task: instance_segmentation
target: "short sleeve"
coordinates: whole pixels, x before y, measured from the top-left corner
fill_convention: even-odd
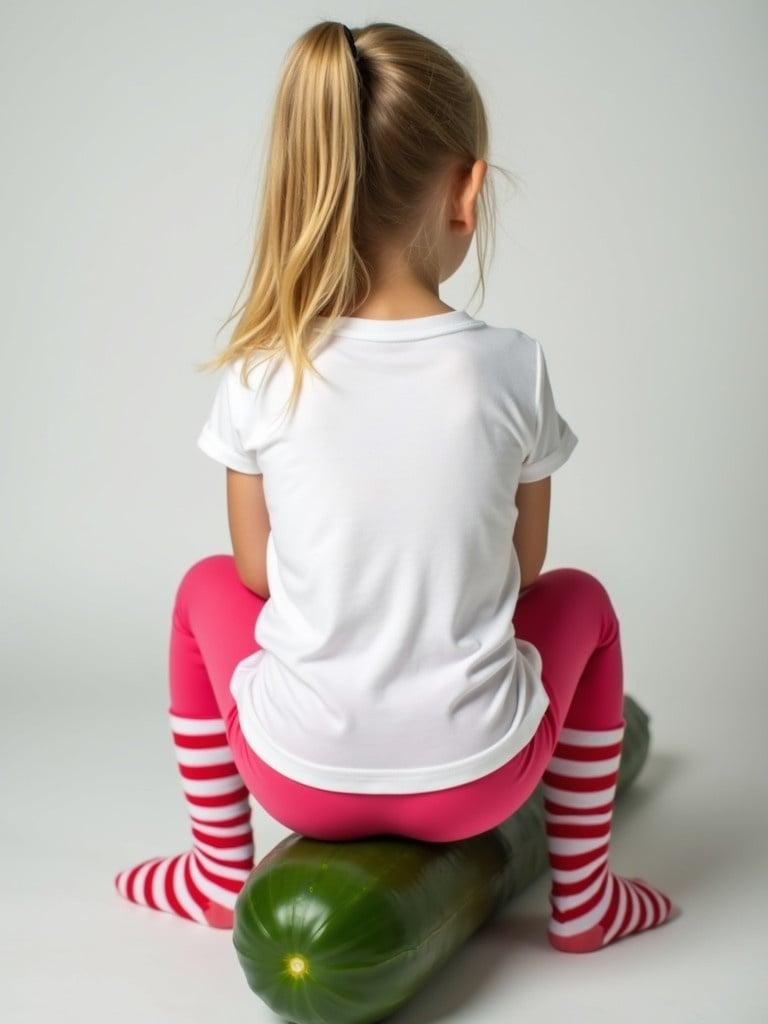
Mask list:
[[[556,408],[545,356],[540,343],[536,341],[537,364],[536,375],[536,425],[531,448],[522,463],[519,482],[523,483],[536,481],[546,478],[567,461],[578,442],[578,438]]]
[[[215,460],[232,469],[242,473],[257,475],[262,473],[255,451],[244,448],[239,428],[243,406],[243,393],[245,389],[239,379],[241,361],[227,364],[214,396],[213,403],[208,417],[197,439],[198,448]]]

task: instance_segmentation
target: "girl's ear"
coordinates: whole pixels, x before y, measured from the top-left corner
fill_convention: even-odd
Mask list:
[[[460,167],[454,171],[451,188],[450,215],[450,223],[452,230],[461,234],[471,234],[476,228],[476,202],[484,181],[488,166],[486,161],[479,159],[474,161],[468,172]]]

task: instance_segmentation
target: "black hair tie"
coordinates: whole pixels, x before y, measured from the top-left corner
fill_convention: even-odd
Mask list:
[[[359,55],[353,35],[347,24],[342,25],[354,59],[358,62]]]

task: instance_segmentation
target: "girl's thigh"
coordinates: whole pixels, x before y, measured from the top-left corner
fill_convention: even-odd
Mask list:
[[[534,644],[542,657],[542,680],[551,702],[532,740],[515,757],[495,771],[467,784],[433,792],[382,797],[383,817],[393,831],[429,841],[452,841],[476,835],[501,823],[529,800],[550,761],[578,684],[599,645],[609,644],[608,661],[601,669],[611,677],[611,696],[619,701],[622,688],[617,619],[606,589],[596,577],[578,568],[563,567],[543,573],[519,600],[513,619],[516,635]]]

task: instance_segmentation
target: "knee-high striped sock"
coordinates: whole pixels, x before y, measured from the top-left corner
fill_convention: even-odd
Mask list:
[[[175,914],[189,920],[219,928],[232,928],[234,903],[253,865],[254,848],[248,792],[237,770],[227,741],[223,718],[203,719],[188,718],[170,713],[174,748],[182,780],[182,786],[190,814],[193,844],[190,850],[172,857],[158,857],[143,861],[117,874],[114,880],[120,894],[134,903]]]
[[[562,729],[551,760],[543,776],[544,809],[549,862],[552,876],[550,899],[552,911],[548,927],[548,938],[552,946],[565,952],[590,952],[631,934],[658,926],[679,915],[680,911],[664,893],[639,878],[626,878],[611,872],[609,865],[609,847],[618,769],[626,724],[623,718],[619,727],[607,730]]]

